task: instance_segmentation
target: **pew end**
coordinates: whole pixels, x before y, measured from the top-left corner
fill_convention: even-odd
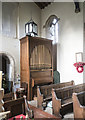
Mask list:
[[[40,89],[40,88],[41,87],[37,86],[37,107],[41,109],[43,109],[43,105],[42,107],[43,103],[43,94],[41,94]]]
[[[77,93],[73,93],[72,97],[73,101],[73,107],[74,115],[74,119],[85,119],[85,106],[81,105],[77,95],[78,95]],[[80,94],[79,92],[80,95],[84,93],[82,91]],[[84,94],[85,96],[85,91]],[[84,100],[84,102],[85,102],[85,101]]]
[[[53,107],[52,111],[54,115],[61,117],[60,113],[61,103],[61,99],[58,99],[55,93],[55,91],[56,90],[52,89],[52,109]]]
[[[34,116],[34,115],[33,111],[29,109],[27,99],[26,101],[26,96],[25,95],[23,96],[25,103],[25,111],[27,118],[31,118],[31,120]]]
[[[74,80],[71,81],[72,85],[76,85],[75,84]]]

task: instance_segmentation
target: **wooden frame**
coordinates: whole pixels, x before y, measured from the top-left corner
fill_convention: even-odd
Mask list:
[[[76,64],[78,62],[83,62],[83,53],[81,52],[77,52],[79,53],[75,53],[76,60]]]

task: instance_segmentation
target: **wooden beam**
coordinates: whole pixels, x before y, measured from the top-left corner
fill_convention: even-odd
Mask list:
[[[79,13],[80,11],[79,2],[75,2],[75,0],[74,0],[75,8],[75,13]]]

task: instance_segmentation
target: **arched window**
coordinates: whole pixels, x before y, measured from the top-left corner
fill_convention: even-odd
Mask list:
[[[53,44],[56,44],[58,41],[58,24],[57,19],[54,18],[50,27],[50,37],[53,41]]]
[[[54,70],[57,70],[57,50],[58,36],[58,23],[59,25],[58,21],[61,19],[54,15],[51,15],[47,20],[44,27],[45,27],[45,30],[46,38],[54,40],[53,41],[53,66]]]
[[[53,40],[53,44],[56,44],[58,41],[58,21],[61,19],[54,15],[51,15],[47,20],[44,27],[45,27],[45,32],[46,30],[45,34],[46,32],[46,38],[51,39]]]

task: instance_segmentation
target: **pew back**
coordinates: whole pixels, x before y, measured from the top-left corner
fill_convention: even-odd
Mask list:
[[[56,89],[68,86],[74,85],[74,81],[69,81],[71,82],[66,82],[55,84],[48,85],[40,86],[39,87],[41,94],[43,94],[44,99],[45,98],[49,96],[52,96],[51,92],[52,94],[52,88]]]
[[[4,102],[14,99],[14,94],[15,93],[12,92],[4,94],[3,102],[4,100]]]
[[[19,98],[15,100],[14,99],[12,100],[6,101],[4,104],[5,111],[10,111],[10,113],[8,117],[8,118],[13,117],[17,115],[22,114],[22,113],[25,114],[25,105],[24,98],[22,97],[20,98]]]
[[[73,106],[72,95],[74,92],[78,93],[84,91],[85,91],[85,83],[83,84],[75,85],[62,88],[56,89],[52,89],[52,103],[53,109],[52,109],[54,114],[60,116],[61,113],[62,117],[64,115],[68,113],[68,112],[72,112],[73,110]]]
[[[72,94],[75,92],[78,93],[84,91],[85,91],[85,84],[81,84],[77,85],[69,86],[63,88],[55,89],[54,90],[58,99],[60,99],[64,100],[70,98],[72,98]]]

